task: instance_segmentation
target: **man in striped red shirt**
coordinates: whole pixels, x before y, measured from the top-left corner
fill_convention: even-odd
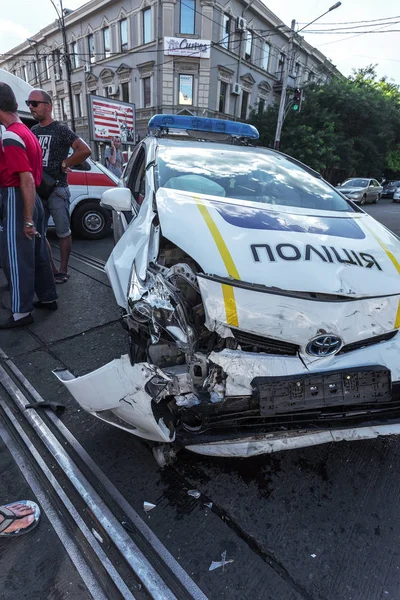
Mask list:
[[[32,311],[34,307],[55,310],[57,306],[57,295],[46,243],[44,213],[42,204],[36,193],[36,188],[40,183],[42,176],[42,154],[40,146],[36,138],[20,120],[17,113],[17,102],[11,87],[0,81],[0,123],[6,128],[1,132],[0,145],[0,191],[3,209],[2,223],[3,227],[2,246],[3,268],[10,284],[12,316],[0,322],[0,330],[23,326],[33,322]],[[35,291],[39,301],[34,303]]]

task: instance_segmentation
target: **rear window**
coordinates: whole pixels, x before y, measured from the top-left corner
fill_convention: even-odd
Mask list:
[[[159,143],[156,176],[157,186],[193,193],[275,205],[333,211],[352,212],[353,208],[338,192],[303,168],[285,157],[268,150],[227,146],[206,147],[201,144],[194,145],[174,143],[165,144]]]

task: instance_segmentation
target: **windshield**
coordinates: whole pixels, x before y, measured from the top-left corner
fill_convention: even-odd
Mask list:
[[[247,148],[227,146],[205,147],[201,144],[191,145],[184,143],[169,142],[159,145],[156,175],[157,187],[164,187],[199,194],[217,196],[266,204],[334,211],[346,211],[350,212],[354,210],[343,197],[326,183],[283,156],[266,149]]]
[[[342,184],[342,187],[368,187],[369,183],[369,180],[356,178],[357,179],[350,179],[346,181]]]
[[[391,181],[384,185],[387,187],[396,187],[400,186],[400,181]]]

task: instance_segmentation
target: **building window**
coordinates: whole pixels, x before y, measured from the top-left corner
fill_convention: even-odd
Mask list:
[[[313,80],[314,82],[315,74],[311,71],[310,71],[308,77],[308,81],[312,82]]]
[[[127,52],[128,50],[128,23],[126,18],[120,21],[120,43],[121,41],[120,50],[122,52]]]
[[[72,68],[75,69],[79,67],[80,63],[79,56],[77,52],[77,42],[72,42],[71,45],[71,60]]]
[[[300,63],[296,62],[294,66],[293,77],[294,75],[295,80],[297,80],[299,78],[300,74]]]
[[[46,55],[42,60],[42,71],[44,75],[46,80],[50,79],[50,74],[48,57]]]
[[[121,99],[124,103],[125,102],[129,103],[129,83],[127,82],[125,82],[121,84]]]
[[[82,107],[82,97],[80,93],[76,93],[78,94],[75,94],[75,109],[76,115],[77,117],[81,117],[83,116]]]
[[[61,121],[67,121],[66,102],[65,98],[61,98],[60,101],[61,117]]]
[[[264,43],[263,53],[262,62],[262,68],[267,71],[268,71],[269,64],[270,50],[270,46],[268,43]]]
[[[151,16],[152,18],[151,8],[147,8],[143,10],[143,43],[146,44],[152,41],[153,37],[152,32],[152,23]]]
[[[265,110],[265,99],[263,98],[259,98],[258,105],[258,114],[262,114]]]
[[[53,52],[53,68],[55,76],[56,81],[57,81],[61,80],[62,74],[61,59],[60,52],[61,51],[57,50]]]
[[[94,63],[96,61],[95,50],[94,40],[94,36],[93,34],[89,34],[87,38],[89,59],[90,63]]]
[[[229,49],[229,42],[231,26],[231,16],[228,14],[224,14],[223,17],[223,27],[221,43],[222,47]]]
[[[242,91],[242,95],[241,112],[240,117],[243,121],[247,119],[247,114],[248,110],[250,93],[246,91]]]
[[[22,79],[27,82],[28,81],[27,70],[26,65],[23,65],[21,69],[21,75]]]
[[[220,85],[219,106],[218,110],[222,113],[226,113],[226,106],[228,94],[228,83],[221,80]]]
[[[179,98],[178,103],[185,105],[193,105],[193,75],[187,75],[179,74]]]
[[[110,34],[110,28],[106,26],[103,30],[103,39],[104,57],[107,58],[109,57],[111,53]]]
[[[285,60],[285,55],[282,53],[280,53],[279,58],[278,65],[278,69],[277,76],[280,81],[282,80],[284,68]]]
[[[180,33],[189,34],[195,34],[195,0],[181,0],[180,5],[181,10],[180,15]]]
[[[146,108],[151,106],[151,77],[146,77],[142,79],[143,83],[143,107]]]
[[[252,32],[249,30],[247,30],[247,34],[245,50],[245,60],[246,60],[250,61],[251,59],[252,54],[253,36]]]
[[[37,67],[36,62],[33,62],[31,63],[32,67],[32,79],[35,84],[36,84],[38,80]]]

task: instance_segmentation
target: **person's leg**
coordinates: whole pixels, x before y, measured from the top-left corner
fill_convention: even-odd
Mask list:
[[[59,239],[60,249],[60,263],[59,272],[62,273],[68,274],[68,267],[69,259],[72,247],[72,239],[71,234],[67,236]]]
[[[57,235],[59,239],[60,249],[60,264],[59,271],[60,277],[55,276],[56,283],[64,283],[68,277],[68,265],[72,244],[69,209],[70,199],[70,193],[68,187],[56,187],[48,200],[48,208],[50,213],[53,218]]]
[[[46,221],[42,203],[37,195],[35,204],[34,219],[36,229],[40,236],[35,238],[35,291],[40,304],[34,303],[35,307],[41,308],[41,303],[53,302],[58,298],[54,278],[54,273],[51,265],[51,261],[48,250],[48,242],[45,236],[46,228]]]
[[[58,273],[58,269],[55,263],[53,258],[51,246],[46,236],[45,235],[45,240],[47,248],[49,260],[50,262],[53,274],[54,275],[56,275]]]
[[[0,323],[0,328],[6,328],[13,327],[18,321],[18,326],[31,323],[33,320],[30,314],[33,308],[34,286],[34,240],[26,237],[23,231],[23,202],[19,188],[8,188],[7,199],[5,209],[4,228],[3,232],[10,278],[11,290],[11,309],[13,317]]]

